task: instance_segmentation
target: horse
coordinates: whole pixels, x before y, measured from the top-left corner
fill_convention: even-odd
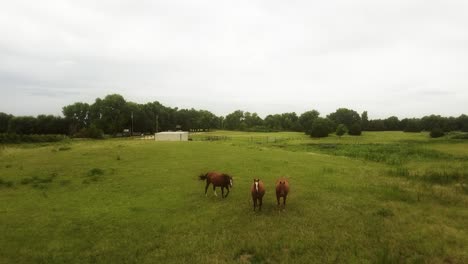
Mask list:
[[[256,210],[257,202],[258,200],[259,206],[259,211],[261,211],[262,203],[262,199],[265,193],[265,190],[264,183],[258,179],[254,179],[254,183],[252,185],[251,189],[251,193],[253,201],[254,211]]]
[[[278,207],[280,204],[280,198],[283,197],[283,205],[284,207],[286,203],[286,199],[289,191],[289,184],[288,180],[284,178],[281,178],[276,181],[276,194]]]
[[[207,190],[210,184],[210,182],[213,186],[214,195],[217,196],[216,190],[215,188],[219,186],[221,187],[222,193],[222,197],[225,198],[227,197],[230,191],[229,188],[234,186],[233,185],[233,180],[231,176],[227,174],[216,172],[209,172],[205,174],[201,174],[199,177],[200,180],[205,180],[206,178],[205,195],[207,195]],[[224,188],[228,189],[227,190],[227,192],[225,196],[224,194]]]

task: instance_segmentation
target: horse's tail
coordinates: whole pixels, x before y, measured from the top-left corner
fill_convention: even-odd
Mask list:
[[[199,175],[199,180],[203,180],[207,179],[207,175],[209,174],[205,173],[207,174],[203,174]]]

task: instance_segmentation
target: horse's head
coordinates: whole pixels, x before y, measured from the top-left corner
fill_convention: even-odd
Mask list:
[[[284,181],[279,181],[279,190],[281,195],[284,195],[286,191],[286,182]]]
[[[259,181],[261,180],[257,179],[254,179],[254,183],[255,189],[258,193],[258,189]]]

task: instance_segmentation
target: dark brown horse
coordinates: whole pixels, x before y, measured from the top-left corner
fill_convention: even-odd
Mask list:
[[[286,203],[286,199],[289,191],[289,184],[288,180],[284,178],[281,178],[276,181],[276,194],[278,207],[280,204],[280,198],[283,197],[283,205],[284,207]]]
[[[258,179],[254,179],[254,182],[251,188],[251,193],[253,201],[254,208],[254,212],[255,210],[257,205],[257,201],[258,201],[259,207],[259,211],[261,211],[262,203],[262,199],[265,193],[265,190],[264,183]]]
[[[215,172],[209,172],[205,174],[201,174],[199,177],[200,180],[206,180],[205,195],[207,195],[207,190],[210,184],[214,185],[213,186],[214,195],[217,196],[216,190],[215,188],[219,186],[220,187],[221,187],[222,192],[222,196],[223,198],[227,197],[230,191],[229,188],[233,186],[233,181],[231,176],[227,174]],[[224,188],[228,189],[226,195],[224,195]]]

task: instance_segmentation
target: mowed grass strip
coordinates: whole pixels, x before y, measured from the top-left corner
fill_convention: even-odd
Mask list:
[[[58,145],[50,145],[24,148],[12,146],[3,150],[0,155],[0,174],[2,179],[13,183],[13,187],[0,187],[0,262],[7,263],[237,263],[275,263],[280,262],[303,263],[399,263],[404,262],[463,263],[468,261],[468,236],[466,222],[468,215],[466,196],[457,196],[458,203],[444,203],[439,196],[433,196],[434,189],[425,189],[403,177],[394,177],[383,172],[388,171],[389,165],[327,155],[320,155],[224,142],[162,142],[131,140],[73,141],[67,151],[53,151]],[[228,198],[214,197],[210,187],[207,198],[204,194],[204,182],[198,180],[197,175],[210,170],[226,172],[234,176],[234,186]],[[285,210],[277,210],[273,182],[280,176],[288,176],[292,189]],[[261,213],[254,213],[249,191],[254,177],[265,181],[267,190]],[[30,184],[20,184],[23,179],[49,179],[51,175],[55,175],[50,181],[42,182],[45,188],[35,188]]]

